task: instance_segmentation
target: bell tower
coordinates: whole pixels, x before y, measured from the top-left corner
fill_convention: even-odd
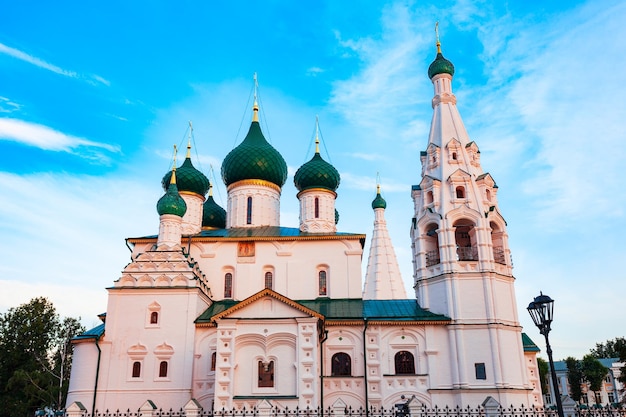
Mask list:
[[[452,91],[454,65],[442,55],[440,43],[437,38],[437,55],[427,71],[434,87],[433,112],[428,143],[425,151],[421,152],[421,182],[412,187],[414,214],[411,230],[414,270],[414,286],[420,306],[433,312],[446,315],[452,319],[449,330],[452,389],[506,388],[512,391],[528,390],[529,384],[525,371],[520,326],[517,313],[511,259],[505,220],[499,210],[497,198],[498,187],[490,174],[482,170],[478,145],[469,138],[456,105],[457,100]],[[499,401],[505,405],[507,399],[503,398]]]

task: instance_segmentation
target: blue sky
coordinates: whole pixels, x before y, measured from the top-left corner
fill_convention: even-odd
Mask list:
[[[40,295],[50,297],[62,315],[81,316],[87,326],[97,323],[96,315],[106,309],[106,291],[129,260],[125,237],[157,234],[159,220],[154,206],[162,193],[159,180],[169,168],[172,144],[185,145],[188,121],[194,122],[194,164],[206,173],[216,172],[215,197],[225,207],[225,189],[219,177],[220,161],[245,135],[250,119],[252,76],[258,73],[262,126],[267,137],[286,159],[291,173],[282,195],[281,224],[297,228],[298,206],[292,177],[296,169],[311,157],[315,118],[319,114],[323,156],[337,167],[342,177],[337,204],[341,231],[372,234],[373,216],[371,207],[378,172],[387,206],[386,218],[409,295],[412,282],[409,230],[412,207],[409,187],[420,182],[419,152],[427,146],[433,90],[426,71],[435,54],[434,23],[439,20],[443,52],[456,66],[453,88],[468,132],[480,147],[482,166],[497,181],[500,210],[508,222],[520,319],[526,331],[543,348],[542,341],[524,308],[540,290],[556,299],[556,317],[551,338],[556,358],[583,355],[598,342],[624,335],[626,280],[622,259],[626,198],[620,172],[626,156],[626,83],[622,81],[626,58],[626,3],[615,1],[488,2],[462,0],[449,2],[320,1],[311,3],[275,1],[83,2],[8,2],[0,15],[0,285],[0,312]]]

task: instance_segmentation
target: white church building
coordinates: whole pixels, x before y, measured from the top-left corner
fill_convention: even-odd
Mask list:
[[[542,405],[536,359],[537,347],[523,333],[519,322],[506,223],[498,207],[497,184],[481,166],[479,148],[465,130],[452,89],[454,66],[444,57],[437,42],[437,55],[427,71],[434,87],[431,131],[421,156],[421,176],[410,192],[415,206],[411,229],[415,296],[407,297],[385,221],[386,203],[378,189],[372,204],[374,227],[364,281],[361,267],[366,234],[338,232],[335,205],[341,175],[318,152],[293,175],[300,207],[299,227],[287,227],[280,224],[281,189],[287,179],[287,166],[281,154],[265,140],[258,121],[257,101],[247,137],[224,158],[220,172],[228,193],[226,210],[215,203],[207,177],[193,166],[189,150],[183,164],[164,175],[165,193],[156,206],[160,217],[158,235],[126,239],[132,250],[132,260],[108,290],[108,303],[101,325],[74,339],[74,354],[67,404],[68,410],[136,410],[146,404],[168,410],[192,404],[205,410],[253,408],[265,403],[277,408],[380,407],[391,409],[410,400],[428,407],[478,406],[489,396],[502,405]]]

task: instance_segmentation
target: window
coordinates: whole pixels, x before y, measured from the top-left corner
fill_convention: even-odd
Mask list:
[[[164,378],[167,377],[168,373],[168,362],[166,361],[161,361],[159,367],[159,376],[160,378]]]
[[[322,296],[326,296],[327,294],[327,275],[326,271],[319,271],[318,275],[319,281],[319,295]]]
[[[351,359],[348,353],[340,352],[333,355],[331,361],[331,376],[351,376]]]
[[[154,311],[153,311],[150,316],[150,324],[158,324],[158,312]]]
[[[216,367],[216,352],[213,352],[211,356],[210,372],[211,371],[215,371]]]
[[[319,218],[319,198],[317,197],[315,197],[314,202],[314,216],[315,218]]]
[[[407,351],[401,351],[395,354],[395,374],[415,374],[414,355]]]
[[[463,186],[460,186],[456,187],[456,198],[465,198],[465,190]]]
[[[248,197],[247,200],[247,211],[246,224],[252,224],[252,197]]]
[[[258,387],[274,387],[274,361],[265,362],[261,361],[258,361]]]
[[[273,276],[272,272],[269,272],[269,271],[265,273],[265,288],[272,289],[273,287]]]
[[[452,153],[452,158],[453,160],[457,160],[457,153],[455,152]]]
[[[135,378],[140,378],[141,374],[141,362],[137,361],[136,360],[133,364],[132,369],[132,377]]]
[[[475,369],[476,379],[481,380],[486,380],[486,374],[485,363],[475,363]]]
[[[614,392],[609,392],[607,393],[608,397],[608,402],[611,403],[616,403],[615,396]]]
[[[227,273],[225,274],[224,283],[224,298],[232,298],[232,273]]]
[[[600,392],[595,392],[595,402],[596,404],[600,404],[602,403],[601,394]]]

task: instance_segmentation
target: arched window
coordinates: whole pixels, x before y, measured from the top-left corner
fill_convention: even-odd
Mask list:
[[[258,361],[258,387],[274,387],[274,361],[265,362],[261,361]]]
[[[150,316],[150,324],[158,324],[158,312],[154,311],[153,311]]]
[[[465,190],[463,186],[460,186],[456,187],[456,198],[465,198]]]
[[[440,262],[440,255],[438,237],[438,224],[429,224],[426,228],[426,235],[424,236],[425,250],[426,265],[427,267],[439,264]]]
[[[478,255],[474,225],[470,220],[461,219],[453,224],[455,231],[455,238],[458,261],[474,261],[478,260]]]
[[[252,198],[251,196],[247,198],[247,210],[246,224],[252,224]]]
[[[226,273],[224,279],[224,298],[232,298],[232,273]]]
[[[317,197],[315,197],[314,202],[314,216],[315,218],[319,218],[319,198]]]
[[[401,351],[395,354],[395,374],[415,374],[415,369],[414,358],[413,354],[407,351]]]
[[[452,158],[453,160],[457,160],[457,153],[455,152],[452,153]]]
[[[216,367],[216,352],[213,352],[211,356],[211,362],[210,369],[211,371],[215,371]]]
[[[273,276],[272,272],[269,271],[265,273],[265,288],[273,289]]]
[[[163,378],[167,377],[168,371],[168,362],[166,361],[161,361],[159,367],[159,377]]]
[[[351,359],[348,353],[340,352],[333,355],[331,361],[331,376],[351,376]]]
[[[491,202],[492,197],[491,196],[491,190],[487,189],[486,191],[486,195],[487,201]]]
[[[139,378],[141,375],[141,362],[137,361],[136,360],[133,364],[132,369],[132,377],[135,378]]]
[[[327,275],[326,271],[322,270],[323,271],[319,271],[318,275],[319,287],[319,295],[322,296],[326,296],[327,294]]]

